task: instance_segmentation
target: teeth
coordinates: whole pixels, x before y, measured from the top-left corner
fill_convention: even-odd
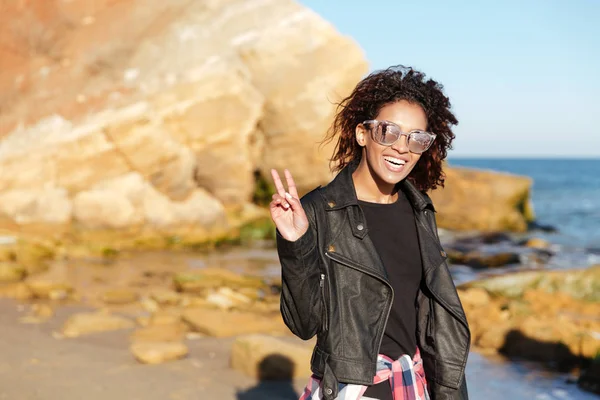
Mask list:
[[[392,157],[384,157],[385,160],[394,164],[400,165],[404,165],[406,163],[405,160],[400,159]]]

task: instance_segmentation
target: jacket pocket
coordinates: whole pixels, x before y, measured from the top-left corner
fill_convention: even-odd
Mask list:
[[[429,299],[429,311],[427,319],[426,339],[432,346],[434,343],[434,332],[435,324],[434,303],[432,299]]]
[[[326,275],[321,273],[320,278],[321,299],[322,305],[322,330],[327,332],[328,328],[328,303],[326,293],[327,295],[327,288]]]

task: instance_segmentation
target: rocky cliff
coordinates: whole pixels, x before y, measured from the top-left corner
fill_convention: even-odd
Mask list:
[[[225,210],[229,206],[250,201],[254,184],[253,172],[298,165],[306,166],[293,171],[302,189],[314,186],[329,178],[326,158],[315,145],[329,124],[334,107],[332,103],[348,92],[368,68],[363,54],[353,41],[337,33],[331,25],[309,10],[291,1],[272,0],[150,1],[76,1],[70,2],[38,0],[5,5],[0,21],[3,26],[0,89],[0,209],[7,225],[74,223],[83,228],[103,228],[148,227],[163,230],[184,225],[208,231],[214,226],[226,226]]]

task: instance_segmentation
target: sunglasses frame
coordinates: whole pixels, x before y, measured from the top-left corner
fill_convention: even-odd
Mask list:
[[[433,133],[426,131],[417,129],[406,133],[402,130],[400,126],[390,121],[384,120],[380,121],[380,120],[373,119],[363,121],[361,125],[370,132],[372,139],[377,143],[384,146],[391,146],[401,139],[402,135],[407,137],[407,145],[410,151],[416,154],[421,154],[428,150],[434,142],[437,135]],[[374,137],[374,130],[379,124],[384,122],[388,124],[392,125],[398,128],[400,134],[396,140],[390,144],[382,143]],[[419,153],[413,152],[410,148],[410,141],[412,133],[420,133],[429,135],[431,137],[431,141],[427,147],[423,151]],[[368,125],[373,125],[369,129]]]

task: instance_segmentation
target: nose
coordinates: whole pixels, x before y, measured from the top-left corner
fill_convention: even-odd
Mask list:
[[[408,141],[408,136],[404,134],[401,135],[401,136],[391,147],[400,153],[405,153],[409,152]]]

